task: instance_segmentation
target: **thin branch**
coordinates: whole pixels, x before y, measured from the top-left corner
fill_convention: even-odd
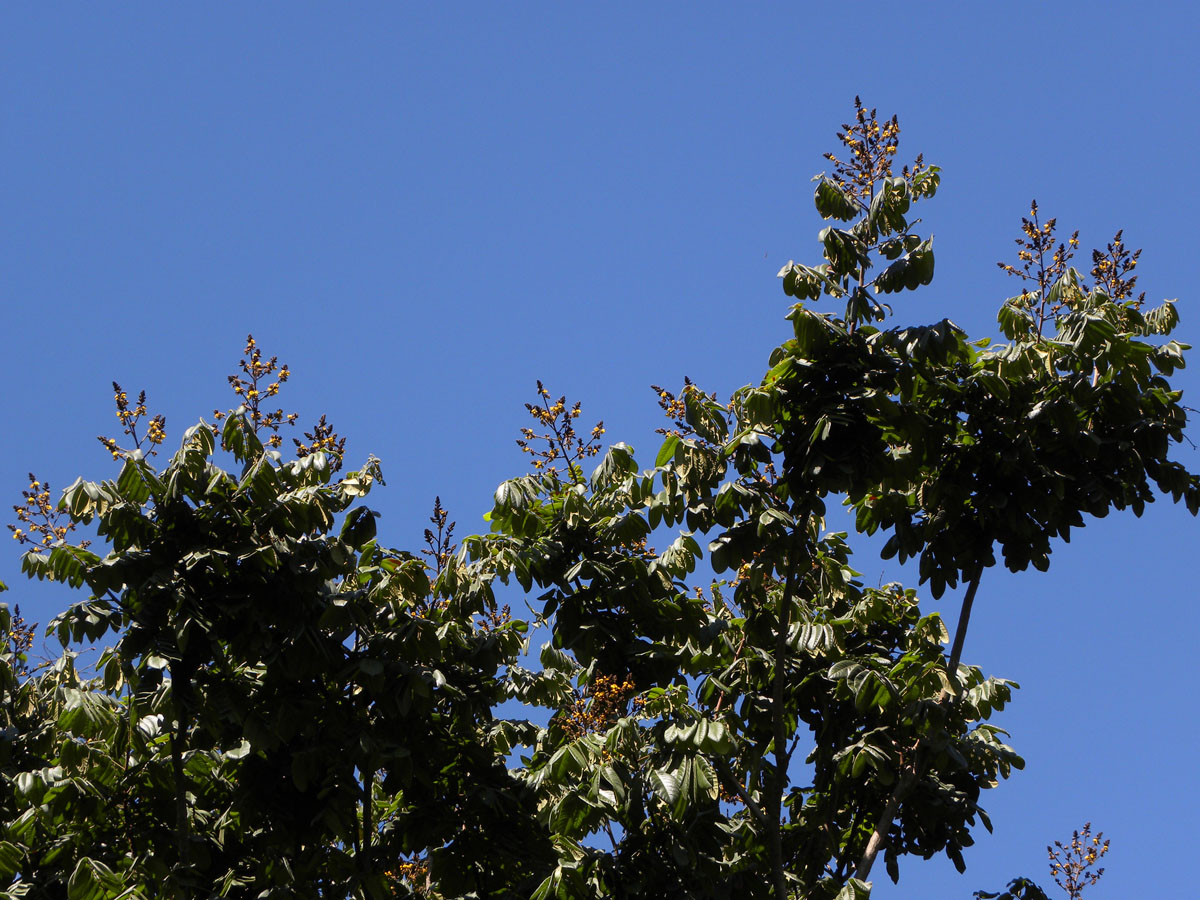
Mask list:
[[[604,828],[610,841],[610,843],[614,852],[618,851],[618,844],[611,826],[611,823],[606,819],[604,822]]]
[[[715,767],[725,786],[736,794],[750,813],[757,825],[765,830],[768,828],[768,820],[760,807],[741,783],[736,777],[726,760],[718,757],[715,761]]]

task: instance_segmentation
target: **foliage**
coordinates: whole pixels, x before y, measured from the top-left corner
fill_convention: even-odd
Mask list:
[[[278,431],[298,418],[272,407],[289,370],[248,340],[240,374],[229,377],[240,406],[190,428],[161,469],[149,460],[166,435],[160,415],[138,436],[147,405],[116,388],[118,414],[132,447],[101,439],[121,465],[115,479],[71,484],[57,504],[35,477],[19,514],[24,571],[87,593],[49,625],[64,653],[29,671],[20,642],[6,641],[0,661],[0,897],[626,897],[865,898],[876,859],[897,880],[902,857],[947,854],[961,870],[977,824],[990,828],[981,793],[1024,764],[992,720],[1017,685],[959,662],[971,605],[997,545],[1009,569],[1047,568],[1053,540],[1114,508],[1141,511],[1159,490],[1200,510],[1200,482],[1168,456],[1187,424],[1180,393],[1169,384],[1186,346],[1164,338],[1178,321],[1172,303],[1145,312],[1121,235],[1093,257],[1092,284],[1067,264],[1077,239],[1060,244],[1034,208],[1017,256],[1026,289],[1000,308],[1004,346],[971,339],[951,322],[888,328],[889,298],[931,282],[933,239],[916,234],[912,207],[937,193],[940,171],[918,159],[894,174],[900,126],[857,104],[840,137],[848,157],[815,184],[824,262],[783,267],[792,334],[771,355],[767,374],[723,403],[688,380],[678,393],[654,387],[670,425],[649,467],[625,443],[602,447],[603,425],[576,431],[582,408],[539,387],[519,443],[532,469],[496,489],[488,533],[453,541],[454,525],[438,499],[419,552],[384,546],[365,498],[383,476],[375,458],[342,475],[345,442],[322,417],[286,461]],[[824,529],[828,501],[849,504],[859,532],[888,534],[885,555],[916,559],[934,597],[965,582],[964,608],[948,659],[941,616],[921,611],[914,588],[865,585],[852,567],[848,535]],[[68,540],[75,525],[93,528],[104,554]],[[80,647],[110,641],[93,668],[78,665]],[[500,596],[520,595],[531,621],[513,619]]]
[[[226,415],[220,428],[202,424],[185,431],[178,453],[159,471],[136,451],[125,452],[115,481],[74,483],[60,505],[76,522],[91,523],[110,551],[104,558],[62,540],[23,559],[28,573],[85,588],[92,594],[50,623],[65,648],[116,636],[89,679],[80,674],[72,651],[24,682],[5,681],[5,780],[13,787],[0,854],[10,895],[32,890],[80,896],[347,895],[389,896],[395,863],[430,847],[429,873],[466,894],[494,881],[518,884],[539,839],[520,828],[527,793],[492,750],[491,710],[505,695],[497,672],[520,651],[523,624],[509,621],[482,630],[472,618],[493,606],[488,586],[460,575],[456,593],[440,602],[420,560],[378,545],[373,513],[356,503],[382,478],[375,459],[335,482],[333,460],[320,449],[289,463],[259,440],[257,424],[244,407]],[[217,464],[218,441],[236,465],[231,473]]]

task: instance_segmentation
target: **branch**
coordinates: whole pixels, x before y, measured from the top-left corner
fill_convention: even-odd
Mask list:
[[[190,869],[189,832],[187,817],[186,781],[182,756],[188,728],[188,724],[184,706],[176,696],[176,713],[178,718],[176,731],[170,735],[170,746],[175,792],[175,803],[176,833],[179,857],[178,863],[180,870],[185,872]],[[190,897],[191,891],[176,884],[175,889],[175,897]]]
[[[878,853],[886,844],[888,833],[901,803],[907,794],[916,778],[915,766],[900,778],[877,820],[875,828],[869,840],[855,872],[855,878],[862,880],[867,879]]]
[[[957,673],[962,650],[976,592],[979,586],[982,570],[978,570],[972,577],[964,596],[948,665],[948,673],[952,683],[957,691],[958,686]]]
[[[373,819],[373,793],[376,771],[372,769],[367,773],[365,773],[363,789],[364,796],[362,838],[361,843],[363,856],[369,861],[372,841],[374,835],[375,825]]]
[[[762,810],[746,789],[736,777],[726,760],[718,757],[715,761],[715,767],[724,784],[736,794],[743,803],[756,823],[765,830],[768,828],[768,820]]]
[[[618,852],[618,844],[611,826],[611,823],[606,819],[604,822],[604,828],[610,841],[610,843],[614,852]]]
[[[789,549],[787,574],[777,611],[777,627],[772,690],[772,715],[774,730],[775,788],[771,793],[770,819],[766,824],[772,859],[773,878],[777,900],[787,900],[787,893],[780,825],[783,792],[786,786],[789,755],[785,745],[787,740],[784,698],[787,646],[790,623],[790,609],[796,581],[797,555],[795,547]]]
[[[919,747],[911,769],[898,781],[882,811],[855,873],[857,879],[866,880],[879,852],[886,844],[888,832],[902,802],[915,780],[924,755],[924,747]],[[947,673],[956,695],[959,689],[957,671],[975,597],[980,582],[982,570],[978,570],[971,578],[964,596],[952,646]]]
[[[861,880],[866,880],[880,850],[884,848],[889,830],[902,802],[916,779],[919,767],[923,765],[924,746],[918,748],[912,767],[899,780],[881,812],[854,876]],[[981,578],[981,568],[971,578],[964,596],[952,646],[947,673],[956,695],[959,689],[957,671],[975,597]]]

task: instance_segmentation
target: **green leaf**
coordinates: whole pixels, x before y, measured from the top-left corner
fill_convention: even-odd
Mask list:
[[[24,853],[19,846],[8,841],[0,841],[0,883],[9,883],[21,869],[24,857]]]
[[[677,772],[664,769],[653,769],[650,775],[651,782],[657,793],[670,808],[674,809],[680,797],[681,785]]]
[[[826,292],[838,297],[841,291],[830,278],[824,265],[813,268],[790,261],[778,273],[778,277],[782,279],[783,288],[786,294],[801,299],[817,300]]]
[[[903,290],[913,290],[920,286],[931,284],[934,274],[934,257],[932,249],[932,238],[924,241],[913,250],[884,269],[874,280],[875,291],[887,294]]]
[[[859,267],[870,267],[870,258],[861,240],[852,232],[830,226],[820,231],[818,238],[823,244],[825,257],[828,261],[831,275],[842,276],[853,274]]]
[[[855,878],[851,878],[846,883],[839,891],[834,900],[869,900],[871,890],[871,886],[869,882],[865,882]]]
[[[59,727],[81,737],[100,737],[109,725],[115,724],[117,716],[101,695],[73,688],[62,688],[63,707],[58,719]]]
[[[1179,322],[1179,316],[1175,305],[1175,301],[1167,300],[1160,306],[1148,311],[1144,315],[1144,334],[1152,334],[1165,335],[1170,334]]]
[[[870,762],[870,755],[860,749],[854,756],[851,772],[851,777],[856,779],[861,777]]]
[[[903,177],[897,177],[883,179],[872,201],[868,215],[868,221],[872,228],[880,234],[887,235],[897,232],[902,232],[909,226],[904,216],[908,211],[911,200],[907,183]]]
[[[163,716],[160,714],[151,714],[142,717],[138,720],[136,728],[139,733],[147,740],[151,740],[163,733]]]
[[[148,463],[143,459],[128,458],[125,462],[117,481],[117,488],[125,499],[140,504],[145,502],[152,496],[152,492],[161,493],[163,487],[161,483],[153,474]],[[99,512],[103,514],[105,508],[99,508]]]
[[[67,900],[112,900],[121,894],[124,889],[120,880],[112,870],[102,862],[85,857],[80,859],[71,875],[67,885]]]
[[[1010,341],[1027,335],[1033,330],[1034,320],[1021,298],[1011,298],[1000,307],[997,318],[1002,332]]]
[[[821,177],[814,192],[814,202],[819,215],[824,219],[834,218],[843,221],[848,221],[856,217],[859,212],[859,207],[855,200],[842,191],[838,186],[827,178]]]
[[[359,550],[376,538],[377,532],[376,518],[379,514],[365,507],[356,507],[347,514],[341,530],[341,538],[352,548]]]

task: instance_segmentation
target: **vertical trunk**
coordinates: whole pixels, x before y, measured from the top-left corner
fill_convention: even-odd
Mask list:
[[[176,731],[170,737],[172,765],[175,785],[175,819],[179,869],[186,874],[190,868],[189,831],[187,819],[186,784],[182,755],[187,734],[187,718],[181,707],[177,712],[178,719]],[[177,885],[175,889],[175,896],[181,898],[190,897],[190,890],[182,889]]]
[[[877,855],[886,845],[888,833],[901,804],[915,779],[915,772],[909,772],[901,777],[880,814],[862,857],[856,869],[854,877],[860,880],[867,880]]]
[[[922,764],[923,750],[919,749],[917,759],[913,761],[913,767],[900,778],[878,818],[876,824],[855,872],[855,878],[866,880],[880,851],[885,847],[890,827],[918,774],[918,766]],[[957,671],[974,601],[981,577],[981,569],[971,576],[964,596],[947,667],[949,677],[956,693],[959,689]]]
[[[948,672],[957,692],[957,671],[969,622],[975,595],[980,583],[981,570],[973,573],[963,600],[959,620],[957,624],[948,665]]]
[[[365,859],[371,848],[374,831],[373,812],[373,791],[375,775],[375,770],[365,773],[363,789],[364,793],[362,838],[361,845]]]
[[[777,900],[788,900],[780,821],[782,816],[782,798],[787,786],[789,757],[786,747],[788,735],[786,731],[785,683],[791,604],[795,589],[797,563],[794,547],[789,554],[788,571],[777,609],[777,629],[774,653],[774,673],[772,687],[772,715],[775,770],[775,784],[764,812],[771,856],[773,881]]]

